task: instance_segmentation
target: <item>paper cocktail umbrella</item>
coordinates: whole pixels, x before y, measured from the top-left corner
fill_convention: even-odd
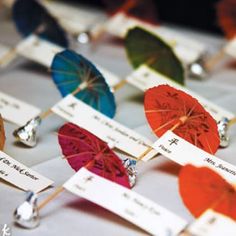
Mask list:
[[[36,34],[44,39],[48,40],[63,47],[68,47],[68,41],[66,35],[64,31],[53,17],[49,13],[38,1],[34,0],[16,0],[14,4],[12,9],[14,22],[19,32],[25,37],[29,36],[31,34]]]
[[[81,100],[91,106],[105,115],[112,118],[115,114],[116,108],[114,96],[106,82],[103,76],[92,63],[85,58],[81,55],[79,55],[72,51],[68,50],[63,50],[65,51],[59,53],[54,57],[51,68],[53,80],[58,88],[62,95],[65,96],[69,94],[73,94],[77,98]],[[36,129],[40,124],[43,118],[45,118],[52,113],[51,108],[39,116],[29,121],[25,125],[14,131],[14,136],[21,142],[28,146],[32,147],[36,145]]]
[[[147,90],[145,94],[144,105],[146,117],[150,126],[155,134],[160,138],[166,131],[171,130],[179,136],[196,146],[208,152],[213,154],[217,151],[219,144],[219,137],[216,122],[211,116],[202,106],[196,99],[182,91],[174,88],[167,85],[161,85]]]
[[[108,12],[108,14],[114,15],[119,13],[123,13],[129,16],[133,17],[152,23],[157,23],[156,11],[155,6],[155,2],[152,0],[148,0],[144,1],[140,0],[123,0],[115,1],[103,0]]]
[[[200,217],[207,209],[211,209],[232,218],[232,219],[236,220],[236,191],[234,186],[230,184],[217,173],[209,168],[205,167],[195,167],[191,165],[187,165],[181,169],[179,176],[179,188],[180,194],[184,203],[191,213],[196,217]]]
[[[6,140],[4,126],[3,120],[0,114],[0,150],[3,150],[5,143],[5,138]]]
[[[110,180],[120,184],[126,187],[130,188],[129,180],[127,175],[126,170],[123,166],[122,162],[103,140],[101,140],[97,137],[86,130],[79,127],[71,123],[67,123],[60,128],[58,134],[58,138],[63,154],[72,168],[76,171],[85,166],[92,172],[104,177]]]
[[[139,27],[132,28],[134,29],[129,30],[126,36],[125,41],[125,45],[127,54],[130,61],[135,69],[143,64],[145,64],[153,69],[175,81],[181,84],[184,84],[184,69],[180,61],[175,54],[170,46],[157,36],[146,30]]]
[[[100,176],[124,186],[125,187],[130,188],[129,179],[121,160],[117,157],[115,153],[111,150],[107,144],[89,132],[71,123],[67,123],[60,128],[58,134],[58,140],[64,155],[67,160],[72,168],[76,171],[83,167],[87,168],[90,171]],[[34,215],[25,216],[25,215],[22,210],[29,211],[29,209],[25,209],[25,202],[18,207],[14,212],[15,222],[19,225],[25,228],[36,228],[39,224],[39,211],[44,207],[64,190],[63,186],[56,188],[56,190],[37,206],[36,198],[35,194],[31,193],[31,199],[27,199],[26,202],[27,202],[26,207],[31,206],[34,210]]]

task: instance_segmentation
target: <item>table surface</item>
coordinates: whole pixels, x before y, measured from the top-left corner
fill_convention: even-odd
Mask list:
[[[41,211],[41,225],[35,230],[25,230],[12,225],[12,214],[16,206],[22,202],[25,196],[24,192],[6,184],[2,181],[0,185],[0,224],[6,223],[12,227],[13,235],[64,235],[68,232],[71,236],[76,235],[144,235],[144,232],[112,213],[91,203],[66,192],[62,193],[58,198]],[[61,157],[61,153],[55,132],[65,121],[54,115],[45,120],[39,132],[39,143],[36,148],[29,149],[15,143],[12,132],[17,126],[5,121],[6,135],[7,139],[4,151],[17,160],[55,181],[55,186],[58,186],[64,182],[74,173]],[[0,69],[0,91],[7,93],[32,104],[44,110],[60,100],[60,96],[50,77],[46,68],[19,57],[5,69]],[[184,206],[178,192],[178,172],[181,167],[162,156],[160,156],[154,160],[138,166],[138,181],[133,190],[174,212],[190,222],[193,218]],[[226,57],[214,70],[205,81],[199,81],[187,79],[186,83],[189,88],[230,111],[236,113],[236,71],[232,59]],[[92,61],[115,73],[122,78],[129,74],[132,70],[127,59],[123,45],[110,37],[106,36],[94,49],[89,45],[79,45],[74,42],[74,49]],[[114,119],[130,128],[140,132],[154,141],[154,137],[146,122],[143,110],[143,96],[142,92],[128,84],[115,94],[117,105],[117,113]],[[3,11],[0,15],[0,42],[12,46],[19,42],[20,38],[7,14]],[[178,31],[205,43],[211,51],[217,50],[224,42],[222,38],[207,34],[175,27]],[[236,165],[236,125],[230,129],[231,143],[228,148],[219,150],[216,155],[226,161]],[[40,194],[40,200],[46,197],[54,189],[50,189]]]

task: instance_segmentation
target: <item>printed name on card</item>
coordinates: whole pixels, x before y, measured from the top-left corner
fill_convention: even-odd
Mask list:
[[[221,214],[215,212],[211,210],[207,210],[204,214],[188,227],[188,231],[191,235],[204,236],[224,236],[222,235],[228,236],[232,236],[236,235],[236,222],[230,218]]]
[[[40,109],[24,102],[19,100],[19,99],[13,97],[2,92],[0,92],[0,113],[4,119],[20,126],[24,125],[25,123],[36,116],[40,113]]]
[[[74,194],[93,202],[118,215],[138,226],[153,235],[157,235],[161,236],[166,235],[175,235],[181,231],[186,226],[187,222],[178,216],[171,212],[148,199],[124,187],[99,176],[92,173],[85,168],[82,168],[62,186]]]
[[[177,163],[181,165],[191,164],[197,166],[204,166],[208,167],[217,172],[221,175],[228,181],[234,184],[236,183],[236,166],[233,165],[214,156],[197,147],[178,136],[171,131],[167,131],[166,133],[153,144],[153,148],[159,152],[159,153]],[[148,157],[144,159],[149,159]]]
[[[51,109],[53,112],[67,120],[75,124],[84,128],[97,136],[104,141],[113,145],[117,148],[135,157],[138,157],[147,150],[147,149],[152,143],[151,141],[130,129],[124,126],[112,119],[102,114],[86,104],[81,101],[77,99],[72,95],[68,95]],[[154,150],[149,157],[153,157],[156,153]]]
[[[4,152],[0,151],[0,178],[1,178],[17,187],[26,191],[31,190],[37,193],[41,191],[49,186],[53,184],[53,181],[43,176],[22,164],[6,154]]]
[[[57,45],[45,40],[41,39],[35,35],[30,35],[19,43],[16,48],[18,54],[38,63],[47,67],[51,67],[50,66],[54,57],[56,53],[60,52],[64,49],[63,48]]]
[[[127,77],[127,81],[134,86],[143,91],[145,91],[148,89],[158,85],[167,84],[178,89],[183,91],[189,94],[198,100],[205,108],[214,118],[217,121],[221,120],[223,117],[227,117],[230,120],[234,118],[235,116],[234,114],[226,110],[206,99],[202,97],[196,93],[178,84],[167,77],[159,73],[144,65],[142,66],[141,66],[131,74]]]

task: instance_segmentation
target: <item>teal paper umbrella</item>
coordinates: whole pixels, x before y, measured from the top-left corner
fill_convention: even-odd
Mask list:
[[[103,76],[94,65],[81,55],[78,54],[70,50],[65,50],[55,55],[51,66],[52,76],[55,83],[62,95],[65,96],[71,93],[77,98],[81,100],[107,116],[113,118],[115,114],[116,108],[114,96],[106,82]]]

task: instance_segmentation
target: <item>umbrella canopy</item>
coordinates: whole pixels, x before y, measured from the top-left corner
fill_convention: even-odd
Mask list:
[[[113,1],[107,0],[103,0],[104,4],[107,9],[108,13],[112,15],[120,13],[124,13],[129,16],[133,17],[152,23],[157,23],[157,20],[155,2],[152,0],[144,0],[146,1],[138,0],[119,0]]]
[[[235,37],[236,35],[236,1],[234,0],[222,0],[217,3],[217,8],[216,6],[217,12],[218,21],[220,26],[228,39],[231,39]]]
[[[196,99],[182,91],[174,88],[167,85],[159,85],[161,86],[154,87],[146,91],[145,95],[144,104],[145,112],[148,122],[155,134],[159,137],[163,135],[167,130],[172,130],[173,132],[187,141],[208,152],[214,154],[217,150],[219,146],[219,136],[216,122],[206,110],[202,106]]]
[[[148,31],[139,27],[134,28],[129,30],[126,36],[125,41],[126,52],[129,59],[134,68],[136,68],[144,64],[150,67],[156,71],[160,73],[181,84],[184,84],[184,77],[185,77],[183,65],[177,57],[170,46],[160,38],[156,35],[155,35]]]
[[[6,138],[5,135],[4,125],[3,120],[0,114],[0,150],[3,150],[5,143]]]
[[[129,179],[121,160],[117,157],[115,153],[111,150],[107,144],[94,135],[87,131],[71,123],[67,123],[59,129],[58,138],[62,151],[71,167],[76,171],[83,167],[85,167],[92,172],[103,177],[122,185],[126,187],[130,188]]]
[[[70,50],[65,50],[55,55],[51,67],[53,81],[54,81],[62,95],[63,96],[73,93],[75,97],[81,100],[107,116],[112,118],[115,114],[116,108],[114,96],[106,82],[103,76],[93,64],[81,55],[78,54]]]
[[[13,19],[18,30],[25,38],[31,34],[36,34],[40,37],[47,40],[59,45],[63,47],[68,47],[68,41],[66,35],[64,31],[57,22],[42,5],[38,1],[34,0],[16,0],[14,3],[12,11],[13,11]]]
[[[210,208],[220,213],[228,216],[235,220],[236,220],[236,191],[234,187],[230,184],[225,181],[221,176],[212,170],[206,167],[195,167],[191,165],[187,165],[182,168],[179,177],[179,190],[183,201],[186,206],[192,214],[196,217],[198,217]]]

